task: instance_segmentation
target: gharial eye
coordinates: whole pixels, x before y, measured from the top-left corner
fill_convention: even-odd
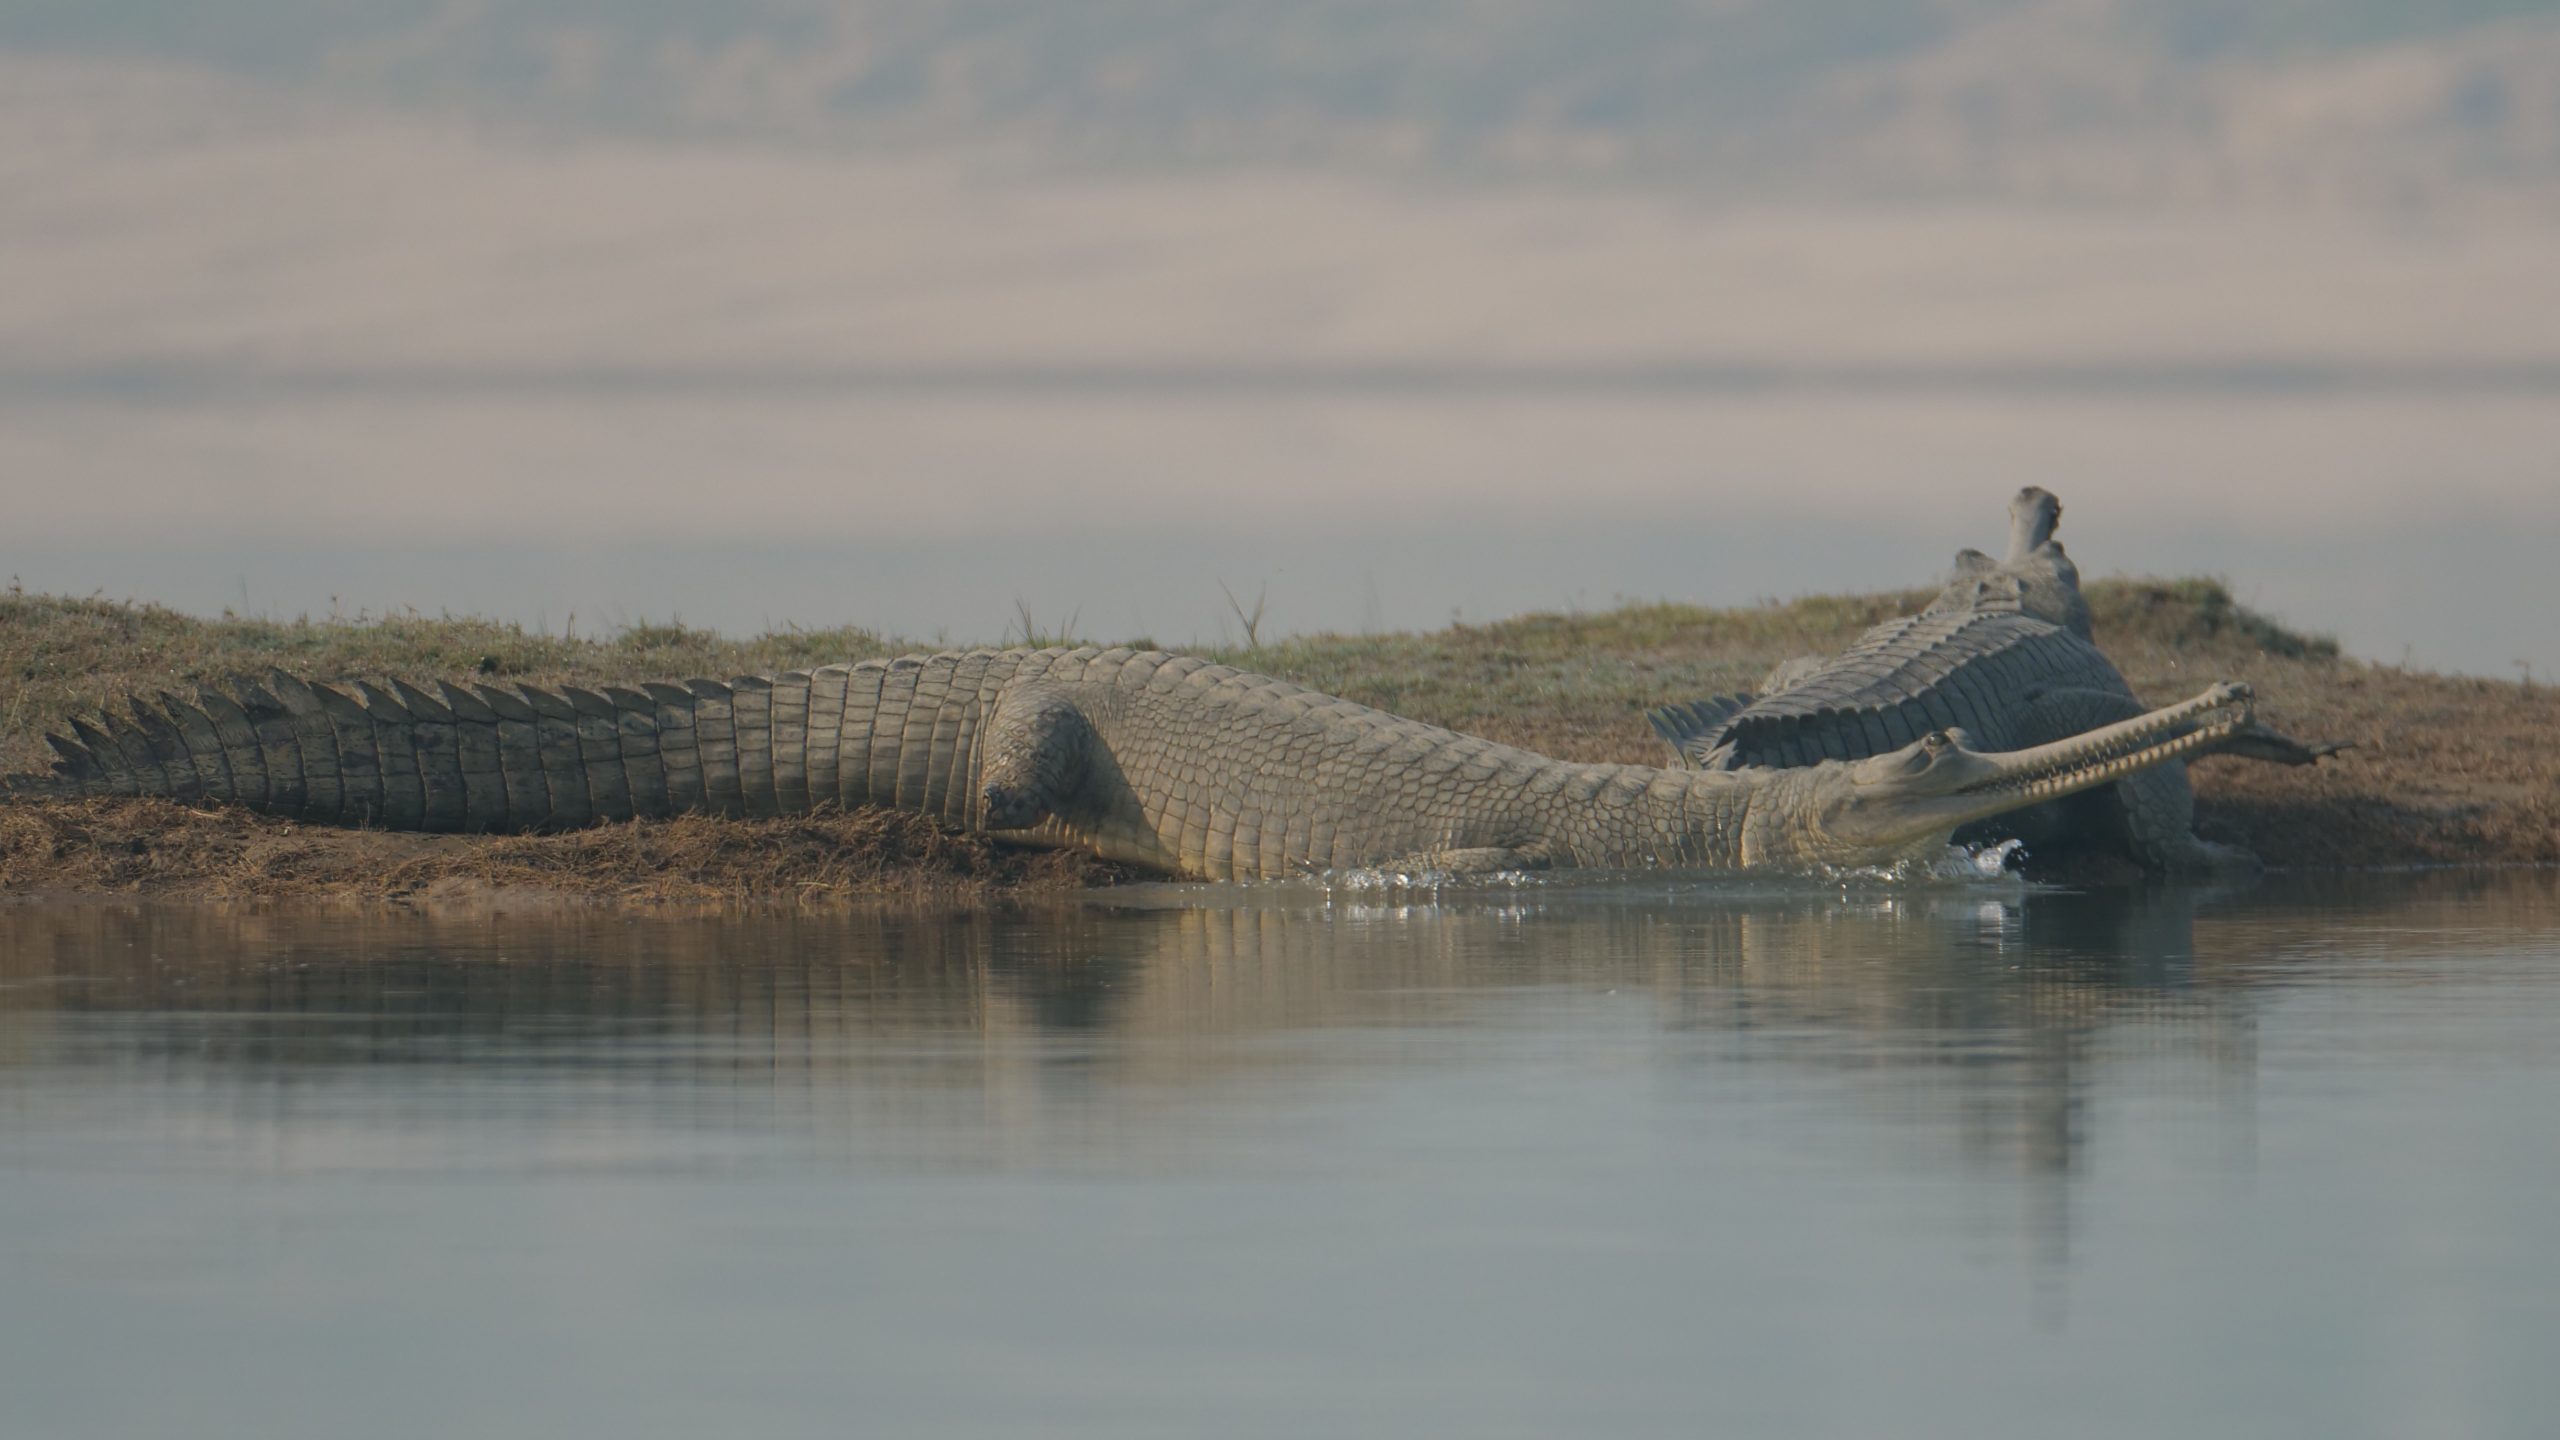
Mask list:
[[[1927,752],[1934,755],[1946,751],[1953,743],[1945,731],[1932,731],[1923,739],[1923,746]]]

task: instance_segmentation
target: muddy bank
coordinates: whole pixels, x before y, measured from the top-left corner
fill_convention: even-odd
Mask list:
[[[1126,878],[1115,868],[1075,856],[1012,850],[908,816],[868,811],[753,823],[692,817],[544,837],[421,836],[336,830],[150,800],[0,804],[0,892],[400,901],[520,895],[620,904],[826,903],[887,897],[959,900],[1066,891]],[[2560,863],[2560,693],[2545,685],[2431,674],[2343,659],[2332,645],[2237,606],[2216,582],[2114,580],[2088,587],[2099,639],[2148,702],[2167,703],[2222,678],[2253,683],[2263,719],[2295,735],[2353,746],[2319,768],[2289,769],[2216,757],[2195,765],[2200,831],[2288,868]],[[1870,623],[1915,608],[1926,596],[1900,592],[1724,610],[1649,604],[1589,615],[1541,615],[1417,635],[1310,637],[1216,657],[1410,715],[1571,759],[1658,763],[1661,754],[1642,716],[1650,704],[1748,688],[1778,659],[1835,650]],[[593,683],[772,670],[912,648],[859,631],[789,631],[739,642],[669,626],[576,641],[473,620],[210,621],[110,601],[0,596],[0,673],[17,683],[0,708],[0,773],[43,769],[42,733],[127,694],[177,688],[276,665],[319,679],[365,676]],[[2081,870],[2060,879],[2125,879]]]
[[[950,833],[918,816],[868,810],[787,820],[733,821],[696,816],[538,836],[415,835],[302,825],[227,809],[197,809],[166,800],[92,800],[0,805],[0,892],[162,895],[209,899],[261,898],[443,903],[507,897],[641,905],[822,904],[858,899],[965,901],[1010,894],[1070,891],[1117,878],[1119,872],[1083,856],[998,847],[977,836]]]

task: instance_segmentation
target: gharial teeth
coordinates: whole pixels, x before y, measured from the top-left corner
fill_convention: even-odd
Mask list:
[[[2081,763],[2057,762],[2055,767],[2037,775],[2006,780],[1995,788],[1995,792],[2017,791],[2032,799],[2056,793],[2079,777],[2088,776],[2101,784],[2153,763],[2187,753],[2235,731],[2241,721],[2237,718],[2205,726],[2159,744],[2138,746],[2129,751],[2117,753],[2110,746],[2106,752],[2111,758],[2089,760]],[[2165,723],[2150,733],[2167,728]]]

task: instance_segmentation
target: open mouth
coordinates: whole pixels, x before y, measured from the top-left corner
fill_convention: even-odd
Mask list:
[[[2088,789],[2204,748],[2235,733],[2252,719],[2252,692],[2246,684],[2220,684],[2187,701],[2053,744],[1999,756],[2000,772],[1960,791],[1967,798],[2015,798],[2024,802],[2056,797]]]

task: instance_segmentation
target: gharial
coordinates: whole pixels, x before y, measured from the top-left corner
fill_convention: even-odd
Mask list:
[[[799,814],[825,804],[898,806],[1025,844],[1077,847],[1148,870],[1218,881],[1370,866],[1426,867],[1455,873],[1550,866],[1853,867],[1938,855],[1956,827],[2173,762],[2248,720],[2248,688],[2221,684],[2184,703],[2042,746],[1987,754],[1937,732],[1860,762],[1733,772],[1568,763],[1361,706],[1276,679],[1160,652],[1084,648],[943,653],[756,678],[602,690],[308,683],[285,675],[132,706],[50,740],[59,757],[53,773],[0,779],[0,792],[17,796],[174,795],[228,802],[308,820],[412,830],[543,830],[692,811],[744,816]]]
[[[2001,561],[1970,549],[1960,552],[1938,595],[1921,613],[1879,623],[1835,657],[1791,659],[1770,672],[1760,692],[1660,707],[1650,719],[1683,765],[1724,772],[1856,759],[1890,750],[1933,730],[1959,731],[1972,743],[1999,750],[2036,746],[2145,712],[2117,667],[2090,641],[2091,621],[2076,569],[2054,536],[2062,505],[2052,493],[2031,485],[2013,497],[2009,551]],[[1971,843],[2020,838],[2037,854],[2113,854],[2155,871],[2192,872],[2253,866],[2256,860],[2241,849],[2202,841],[2192,833],[2194,796],[2182,763],[2152,767],[2066,801],[2013,811],[1970,827],[1961,838]],[[2309,764],[2341,747],[2297,741],[2251,722],[2231,728],[2188,754],[2221,753],[2288,764]]]

